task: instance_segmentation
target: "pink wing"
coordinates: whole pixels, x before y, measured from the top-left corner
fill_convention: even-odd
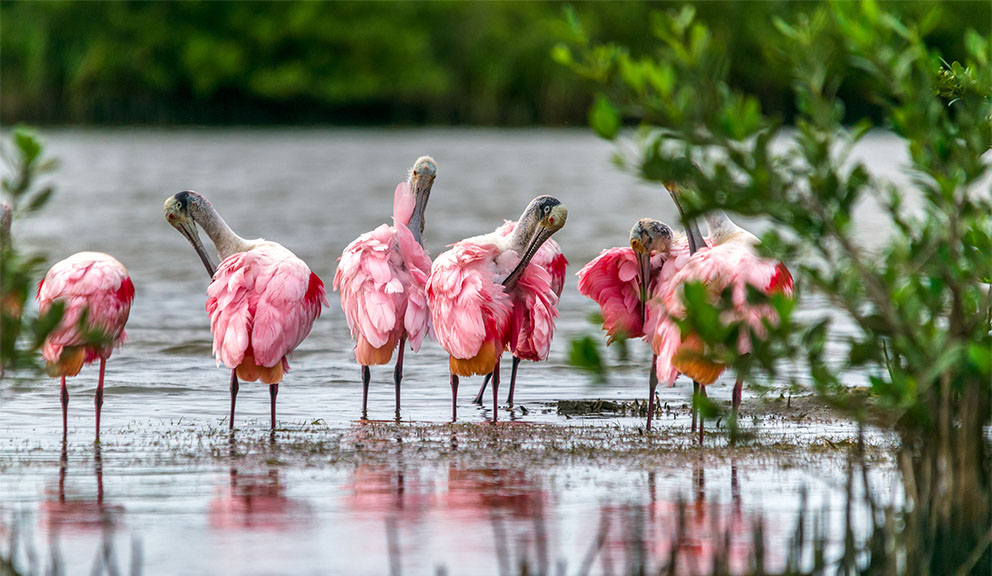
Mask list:
[[[759,337],[765,334],[764,321],[776,321],[777,315],[773,307],[767,304],[753,304],[747,301],[747,287],[751,286],[768,294],[780,292],[789,297],[793,295],[792,277],[782,263],[758,257],[753,246],[745,243],[730,242],[700,251],[663,273],[664,283],[658,300],[663,311],[654,330],[653,346],[659,358],[657,367],[659,380],[670,383],[674,381],[672,358],[682,343],[681,333],[673,319],[685,317],[685,307],[682,301],[682,287],[689,282],[701,282],[715,301],[726,288],[731,288],[733,310],[725,313],[721,320],[726,323],[739,321],[748,324]],[[744,332],[738,342],[738,353],[747,354],[751,348],[749,336]]]
[[[406,313],[404,317],[404,327],[409,337],[410,346],[415,352],[419,351],[422,341],[431,331],[430,315],[427,303],[426,290],[427,281],[431,270],[431,260],[424,248],[414,239],[413,235],[406,226],[397,224],[396,229],[397,237],[403,262],[410,278],[407,293],[408,299]]]
[[[603,327],[608,333],[610,342],[620,335],[629,338],[643,337],[644,333],[641,315],[640,290],[640,272],[634,251],[627,246],[604,250],[577,273],[578,279],[578,289],[581,294],[595,301],[600,307],[603,318]]]
[[[408,182],[402,182],[397,185],[394,192],[393,211],[393,216],[394,224],[400,224],[408,226],[415,207],[415,197]]]
[[[539,361],[546,359],[548,355],[555,328],[555,320],[558,316],[558,296],[553,290],[553,277],[543,266],[528,265],[510,296],[513,302],[508,342],[509,348],[513,355],[526,360]]]
[[[206,308],[211,318],[211,329],[214,336],[213,351],[218,361],[233,369],[243,361],[246,349],[251,345],[255,361],[259,366],[272,367],[278,363],[305,339],[327,302],[323,283],[303,262],[288,250],[275,244],[268,244],[249,251],[231,255],[220,264],[207,291]]]
[[[36,296],[42,312],[47,311],[54,301],[62,300],[65,304],[63,316],[57,327],[45,340],[42,351],[46,362],[57,363],[65,346],[80,346],[85,343],[85,335],[79,331],[79,322],[85,310],[87,328],[100,331],[112,342],[105,347],[87,348],[84,362],[89,363],[100,357],[107,358],[115,347],[121,346],[126,340],[125,326],[134,294],[134,287],[124,266],[114,258],[105,254],[93,252],[80,252],[55,264],[49,271],[40,285]]]
[[[463,240],[454,245],[435,259],[427,283],[427,300],[436,337],[443,348],[455,358],[466,359],[474,357],[488,339],[496,339],[498,349],[502,349],[509,320],[511,303],[509,295],[505,292],[496,272],[495,261],[500,253],[496,244],[487,241]]]
[[[364,234],[344,249],[335,277],[333,287],[341,292],[341,303],[354,339],[364,337],[375,349],[384,346],[391,338],[395,340],[404,333],[409,334],[411,346],[416,352],[429,329],[425,290],[431,261],[404,224],[397,224],[395,228],[383,224],[374,231]]]

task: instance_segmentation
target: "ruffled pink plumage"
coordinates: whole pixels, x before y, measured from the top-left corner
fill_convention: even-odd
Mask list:
[[[407,336],[412,350],[417,351],[430,330],[430,317],[427,306],[426,287],[431,261],[425,250],[414,238],[407,226],[414,209],[414,196],[407,182],[398,185],[394,197],[394,226],[382,225],[372,231],[362,235],[346,247],[342,254],[334,279],[333,288],[340,291],[340,299],[353,337],[358,343],[355,350],[357,361],[363,365],[385,364],[390,360],[393,349],[403,336]]]
[[[767,294],[781,293],[788,297],[793,297],[793,278],[783,263],[759,257],[751,243],[733,241],[701,250],[681,263],[674,262],[670,270],[663,270],[663,289],[658,303],[663,310],[653,331],[652,344],[658,356],[657,373],[659,381],[672,385],[679,372],[676,367],[679,361],[677,357],[688,345],[695,353],[700,345],[693,334],[683,338],[675,319],[685,317],[685,307],[682,301],[682,288],[688,282],[699,282],[705,285],[714,302],[725,289],[731,288],[733,308],[720,319],[725,323],[742,322],[752,329],[757,336],[764,337],[766,321],[776,321],[777,315],[772,305],[748,303],[746,287],[750,286]],[[712,382],[723,368],[719,365],[701,361],[702,377],[694,378],[702,383]],[[741,333],[736,352],[743,354],[750,352],[752,346],[747,331]]]
[[[505,248],[508,238],[498,230],[494,233],[459,241],[435,260],[427,286],[428,301],[434,328],[439,343],[452,357],[451,367],[454,373],[461,375],[489,374],[505,347],[518,350],[521,358],[542,359],[547,356],[557,314],[558,297],[552,286],[552,276],[544,267],[532,264],[527,266],[514,289],[507,293],[502,283],[521,259],[516,252]]]
[[[427,284],[427,298],[436,337],[441,346],[453,357],[459,359],[470,359],[478,355],[486,341],[493,341],[500,352],[505,344],[505,332],[508,326],[512,302],[501,283],[503,278],[498,274],[496,262],[501,253],[497,244],[482,237],[458,242],[435,259]]]
[[[109,358],[114,348],[121,346],[127,339],[125,328],[134,294],[134,287],[124,266],[114,258],[106,254],[94,252],[80,252],[55,264],[48,272],[38,289],[37,298],[42,314],[56,301],[64,301],[64,312],[59,324],[45,339],[42,349],[43,356],[51,369],[64,376],[76,375],[83,364],[88,364],[100,358]],[[85,313],[87,331],[98,330],[107,343],[102,346],[87,345],[87,336],[80,328],[80,321]],[[82,357],[67,363],[63,355],[64,349],[85,346]]]
[[[270,368],[282,363],[282,371],[289,371],[287,356],[305,339],[327,302],[323,282],[309,269],[305,263],[284,247],[272,242],[229,256],[218,266],[207,292],[206,308],[211,320],[211,330],[214,336],[213,352],[218,362],[232,369],[239,367],[249,354],[257,367]]]
[[[568,262],[562,252],[559,244],[552,239],[548,239],[538,250],[532,259],[528,269],[536,265],[548,275],[547,279],[542,278],[535,269],[534,275],[528,274],[527,285],[523,285],[524,277],[518,285],[519,297],[513,299],[513,306],[507,344],[509,351],[518,358],[534,361],[542,361],[548,357],[555,327],[555,320],[558,316],[558,306],[563,287]],[[509,240],[515,227],[516,221],[506,221],[494,233]]]
[[[644,336],[644,328],[642,319],[640,294],[641,286],[641,274],[636,255],[630,247],[616,247],[604,250],[578,272],[578,289],[580,293],[596,302],[600,307],[603,320],[603,327],[607,332],[610,342],[617,338],[639,338]],[[652,260],[652,278],[661,268],[661,257],[657,254]]]

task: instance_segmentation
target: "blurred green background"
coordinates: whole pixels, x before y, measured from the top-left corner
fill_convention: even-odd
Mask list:
[[[46,124],[174,124],[539,125],[584,125],[592,93],[583,81],[548,57],[552,48],[566,33],[563,2],[45,2],[4,0],[0,5],[0,122]],[[760,64],[765,38],[774,33],[770,20],[774,14],[790,19],[798,12],[813,10],[815,2],[698,2],[698,19],[708,24],[726,50],[734,84],[759,96],[765,111],[778,112],[788,121],[792,113],[787,70]],[[575,13],[594,39],[622,43],[638,54],[653,50],[652,10],[679,8],[684,2],[625,2],[575,2]],[[986,1],[942,3],[938,24],[928,40],[950,61],[961,51],[963,31],[968,25],[986,33],[992,21],[992,3]],[[859,97],[856,77],[841,91],[852,118],[875,114],[870,103]],[[895,2],[885,6],[907,16],[922,16],[933,2]]]

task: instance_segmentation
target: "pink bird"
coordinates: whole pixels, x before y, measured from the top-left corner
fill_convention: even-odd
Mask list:
[[[552,277],[544,267],[529,265],[539,249],[555,232],[563,227],[567,216],[567,208],[552,196],[539,196],[531,201],[517,222],[511,237],[495,232],[457,242],[434,261],[427,286],[428,303],[436,336],[440,344],[449,354],[452,397],[452,420],[457,418],[457,387],[461,376],[493,374],[493,404],[497,404],[499,380],[499,361],[504,349],[511,345],[522,324],[529,322],[537,339],[535,349],[548,350],[557,314],[557,297],[552,288]],[[526,314],[517,314],[517,301],[525,304]],[[498,419],[494,409],[493,421]]]
[[[770,304],[751,304],[747,298],[748,285],[768,295],[779,293],[793,298],[793,278],[783,263],[758,256],[755,247],[761,242],[757,237],[737,225],[722,211],[717,210],[706,215],[710,244],[691,255],[682,266],[666,275],[664,269],[660,305],[665,313],[659,315],[652,337],[653,347],[658,355],[656,367],[658,380],[671,386],[680,372],[699,384],[700,393],[705,396],[705,386],[714,382],[727,366],[710,359],[700,338],[694,334],[683,335],[676,321],[685,317],[686,310],[682,298],[683,285],[690,282],[701,282],[714,302],[728,288],[732,290],[734,309],[720,319],[725,323],[742,322],[761,338],[766,332],[765,321],[777,321],[777,313]],[[735,418],[741,399],[743,380],[738,376],[733,390],[732,403]],[[737,354],[744,355],[751,351],[751,343],[747,332],[742,332],[737,345]],[[703,437],[703,425],[700,419],[700,443]],[[678,191],[670,190],[677,204]]]
[[[230,391],[231,395],[230,428],[234,427],[235,402],[239,387],[237,378],[269,384],[271,428],[275,430],[277,386],[289,368],[288,356],[308,335],[323,306],[327,306],[324,284],[301,259],[280,244],[262,239],[247,240],[234,233],[207,199],[195,192],[185,190],[166,200],[164,208],[167,221],[191,243],[213,279],[207,290],[206,310],[210,316],[214,357],[232,371]],[[199,238],[197,222],[211,239],[217,249],[221,262],[216,271]]]
[[[126,269],[118,260],[106,254],[95,252],[80,252],[54,264],[39,285],[36,298],[42,315],[57,301],[64,305],[62,316],[57,326],[44,340],[42,351],[48,375],[61,377],[61,397],[63,428],[63,439],[67,438],[67,419],[68,397],[66,378],[77,375],[84,364],[100,361],[99,378],[95,397],[96,437],[98,442],[100,433],[100,423],[106,362],[114,349],[121,346],[126,340],[125,326],[134,296],[134,287]]]
[[[689,253],[689,245],[686,235],[676,235],[669,226],[657,220],[643,217],[631,228],[629,239],[631,247],[620,247],[604,250],[577,273],[579,292],[599,304],[603,320],[603,329],[607,331],[609,344],[618,338],[645,338],[645,327],[651,323],[656,312],[653,299],[660,294],[662,270],[667,261]],[[649,379],[649,397],[646,429],[650,430],[654,409],[654,400],[657,383],[654,355],[651,364]]]
[[[394,372],[396,418],[400,418],[400,384],[402,379],[404,346],[408,337],[412,351],[417,352],[430,329],[426,295],[426,284],[432,262],[422,246],[425,211],[436,173],[436,164],[432,158],[425,155],[416,161],[410,172],[409,180],[396,186],[393,205],[393,226],[383,224],[373,231],[361,235],[343,250],[332,287],[340,292],[340,298],[352,335],[356,341],[355,356],[362,369],[363,395],[362,418],[367,418],[367,403],[371,372],[369,366],[387,364],[398,346],[399,352]]]
[[[517,331],[510,339],[509,349],[513,356],[510,387],[506,402],[512,407],[518,367],[521,360],[540,361],[548,356],[551,341],[534,334],[532,323],[526,320],[529,311],[525,300],[515,301],[514,316],[522,319],[516,325]],[[563,289],[568,262],[557,242],[549,238],[538,250],[531,263],[543,267],[551,276],[551,290],[559,300]],[[506,237],[511,236],[516,224],[514,221],[505,221],[503,225],[496,230],[496,234]],[[473,401],[474,404],[482,405],[484,393],[492,375],[486,375],[481,387]]]

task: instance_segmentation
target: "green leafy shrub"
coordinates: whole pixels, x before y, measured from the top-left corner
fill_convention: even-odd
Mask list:
[[[992,79],[988,37],[966,28],[963,54],[942,55],[928,43],[928,35],[950,6],[936,5],[916,21],[904,21],[873,2],[815,5],[791,19],[770,18],[762,48],[751,56],[790,74],[796,114],[793,127],[763,112],[758,97],[732,87],[730,57],[690,6],[653,17],[656,51],[638,56],[619,44],[595,44],[572,16],[569,43],[556,46],[552,56],[591,81],[599,92],[589,118],[594,130],[605,139],[631,141],[617,151],[615,162],[650,182],[676,181],[686,187],[689,219],[716,208],[770,220],[776,227],[764,235],[762,249],[786,261],[797,278],[799,306],[816,294],[854,328],[851,336],[840,336],[830,316],[793,315],[792,302],[772,298],[782,317],[767,340],[757,343],[751,358],[737,359],[730,345],[727,360],[752,381],[763,380],[785,362],[803,364],[816,391],[863,420],[870,415],[900,430],[906,452],[901,461],[908,502],[901,548],[907,573],[942,574],[989,565],[990,449],[983,430],[990,424],[990,382],[992,378],[992,195],[989,190],[988,150],[992,147]],[[845,125],[847,105],[839,95],[850,83],[858,83],[908,150],[911,188],[898,188],[873,176],[867,164],[852,154],[855,145],[875,126],[867,119]],[[684,325],[700,334],[713,351],[734,340],[740,326],[719,326],[719,309],[730,305],[726,297],[715,307],[689,288],[690,312]],[[853,232],[859,212],[877,206],[889,225],[868,245]],[[847,392],[860,378],[871,388],[870,407]],[[843,351],[828,352],[827,340],[844,342]],[[639,124],[632,134],[619,131],[622,121]],[[659,203],[667,197],[659,185]]]
[[[4,230],[0,250],[0,340],[0,370],[36,365],[35,354],[48,334],[56,327],[62,315],[63,308],[57,302],[45,314],[37,316],[25,314],[25,305],[44,272],[45,257],[39,255],[21,253],[8,230]],[[53,187],[39,184],[38,179],[56,168],[58,164],[55,158],[44,158],[42,141],[31,131],[24,128],[16,128],[11,137],[11,142],[0,149],[8,174],[1,182],[4,200],[10,206],[12,219],[17,219],[42,208],[52,196]]]

